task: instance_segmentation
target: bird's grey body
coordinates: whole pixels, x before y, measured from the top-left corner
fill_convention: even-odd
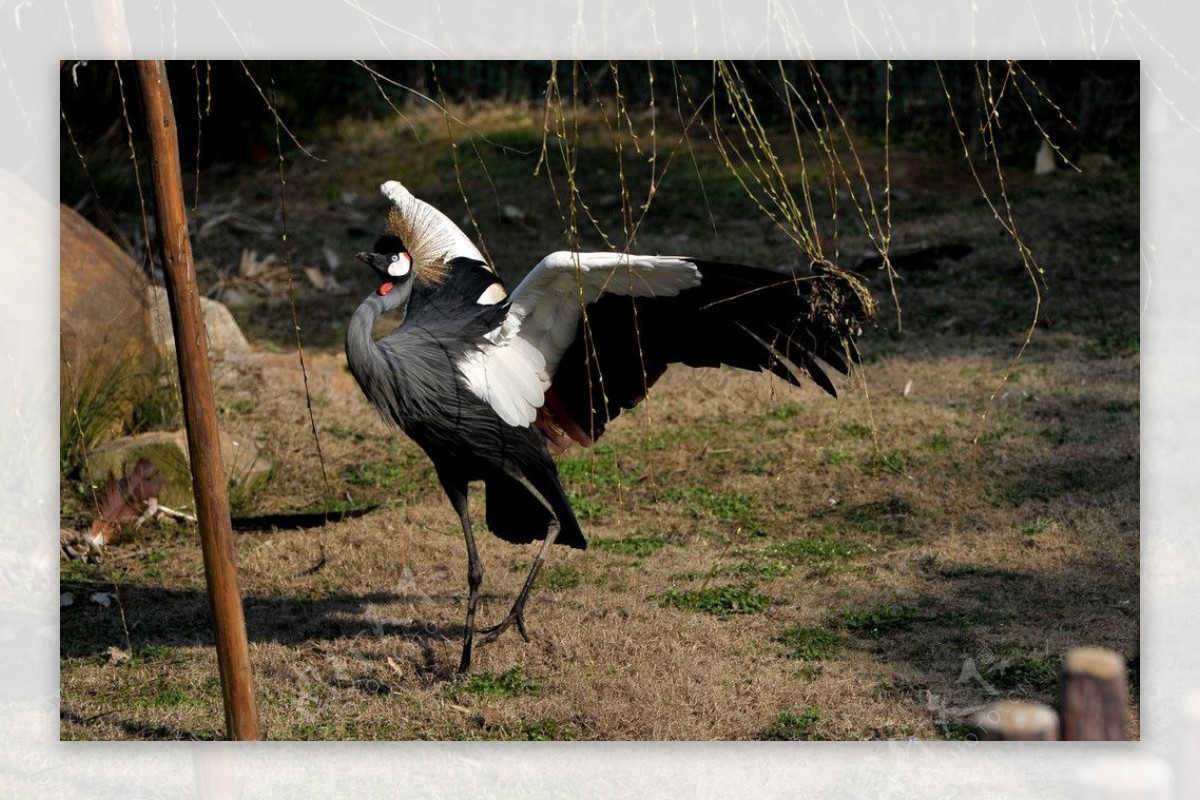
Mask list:
[[[372,293],[354,313],[345,337],[350,369],[363,390],[388,421],[400,427],[438,463],[479,463],[467,478],[472,480],[485,478],[484,454],[496,454],[499,463],[486,466],[503,470],[503,460],[517,456],[510,451],[531,449],[521,445],[522,435],[501,425],[494,412],[465,387],[456,365],[471,351],[479,348],[485,334],[500,323],[502,307],[473,304],[456,293],[443,291],[430,295],[425,302],[408,309],[413,285],[410,281],[384,295]],[[402,323],[376,342],[372,332],[379,317],[392,310],[403,315]],[[474,438],[471,442],[455,434],[470,429]]]
[[[384,295],[372,293],[355,312],[345,334],[349,366],[362,390],[388,421],[398,426],[429,455],[442,479],[486,482],[489,528],[504,540],[525,543],[544,538],[550,520],[542,513],[523,520],[515,519],[522,508],[543,512],[517,477],[526,477],[563,517],[570,511],[557,479],[557,469],[546,448],[544,435],[533,426],[510,426],[486,403],[469,389],[458,366],[466,357],[488,344],[486,336],[501,324],[507,312],[506,304],[484,305],[471,301],[472,290],[487,283],[472,263],[459,259],[447,282],[432,291],[417,291],[422,302],[410,304],[414,282],[407,281]],[[375,323],[385,312],[403,312],[403,322],[378,341],[372,337]],[[572,514],[563,524],[560,543],[584,548],[587,543]],[[540,479],[542,475],[553,476],[553,482]]]

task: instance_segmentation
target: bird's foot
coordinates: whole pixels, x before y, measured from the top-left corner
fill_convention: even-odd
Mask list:
[[[520,634],[526,642],[531,640],[526,628],[523,615],[523,605],[514,605],[506,617],[498,625],[478,631],[478,643],[483,644],[490,643],[496,639],[506,630],[515,623]]]

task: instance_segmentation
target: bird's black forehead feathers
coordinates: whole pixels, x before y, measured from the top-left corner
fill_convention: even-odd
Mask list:
[[[374,245],[373,252],[387,255],[405,252],[407,249],[405,244],[401,238],[393,234],[385,234],[378,239]]]

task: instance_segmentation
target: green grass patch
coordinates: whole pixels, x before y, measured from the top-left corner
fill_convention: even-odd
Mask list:
[[[1021,533],[1026,536],[1037,536],[1042,534],[1046,531],[1053,521],[1040,517],[1031,523],[1024,525],[1021,529]]]
[[[470,150],[439,152],[431,161],[432,166],[442,173],[456,170],[455,163],[457,155],[458,169],[465,182],[508,182],[520,180],[528,181],[534,173],[541,144],[540,132],[534,133],[522,130],[500,130],[473,137],[465,147],[476,148],[486,157],[486,170],[479,158],[463,158],[461,153],[474,152]],[[430,198],[431,203],[437,203],[437,198]]]
[[[722,567],[715,571],[714,575],[747,579],[770,580],[791,575],[795,572],[793,566],[779,561],[746,561]]]
[[[602,520],[610,516],[613,510],[610,506],[588,494],[569,492],[568,498],[574,512],[580,520],[593,522]]]
[[[788,420],[800,414],[803,410],[800,406],[792,405],[785,405],[771,409],[767,413],[767,417],[777,420]]]
[[[1023,478],[1001,487],[990,487],[989,491],[994,503],[1005,502],[1014,507],[1019,507],[1031,500],[1037,500],[1047,502],[1051,501],[1057,494],[1054,489],[1047,484],[1033,479]]]
[[[616,462],[614,449],[610,446],[598,446],[586,456],[578,457],[563,457],[558,460],[557,465],[560,478],[566,483],[592,487],[615,488],[637,482],[635,478],[623,475]]]
[[[870,455],[863,465],[863,470],[868,476],[877,477],[889,472],[903,475],[909,467],[910,457],[906,451],[898,449],[885,452],[876,452]]]
[[[537,587],[551,591],[560,591],[572,589],[578,587],[582,580],[579,570],[569,565],[552,565],[541,570],[536,581]]]
[[[850,452],[843,450],[831,448],[822,448],[820,454],[820,460],[822,464],[829,465],[835,465],[847,463],[853,461],[854,457]]]
[[[1055,445],[1064,445],[1071,441],[1071,433],[1069,427],[1061,426],[1049,427],[1045,428],[1039,431],[1039,435],[1050,442]]]
[[[778,639],[786,647],[788,658],[807,661],[822,661],[832,658],[845,645],[845,641],[839,634],[822,627],[797,627],[786,630]]]
[[[953,439],[949,436],[943,433],[938,433],[931,438],[925,446],[930,450],[936,452],[943,452],[949,450],[953,444]]]
[[[540,687],[523,675],[523,668],[518,665],[498,674],[489,671],[473,674],[455,693],[484,696],[511,697],[538,694]]]
[[[60,562],[60,581],[64,583],[73,582],[88,584],[95,584],[110,583],[115,580],[111,576],[108,568],[104,565],[93,562],[89,563],[78,560],[73,559]]]
[[[1082,351],[1086,356],[1096,359],[1104,359],[1138,355],[1140,351],[1140,341],[1138,333],[1112,333],[1102,335],[1084,344]]]
[[[562,724],[550,719],[531,722],[521,722],[511,729],[503,725],[493,736],[488,736],[488,740],[519,741],[567,741],[577,739],[579,732],[575,727],[568,724]]]
[[[343,475],[350,486],[384,490],[389,493],[403,494],[430,487],[433,480],[433,466],[429,464],[419,464],[417,459],[425,459],[424,455],[414,451],[406,454],[394,463],[365,462],[348,466]]]
[[[393,488],[404,472],[398,465],[387,465],[369,462],[349,467],[346,471],[345,476],[347,482],[356,486],[376,487],[386,489]]]
[[[712,614],[722,619],[739,614],[754,614],[763,612],[770,604],[770,600],[765,596],[754,593],[747,589],[733,586],[707,588],[694,591],[672,590],[658,597],[663,605],[687,610]]]
[[[811,664],[807,664],[792,672],[792,677],[803,681],[813,681],[821,675],[822,671],[820,665]]]
[[[137,390],[130,428],[131,433],[152,430],[172,430],[182,426],[183,409],[177,372],[173,366],[162,366],[153,370],[150,376],[137,382]]]
[[[239,414],[248,414],[254,411],[256,404],[253,399],[242,399],[231,403],[228,408],[233,411]]]
[[[77,475],[83,467],[87,454],[113,433],[123,431],[129,401],[136,397],[134,380],[130,360],[122,356],[107,364],[97,357],[93,358],[81,369],[76,369],[78,384],[71,386],[66,370],[60,378],[60,471],[66,476]]]
[[[192,702],[192,697],[183,686],[159,681],[142,688],[142,693],[133,697],[132,699],[138,706],[157,708],[174,708]]]
[[[857,423],[848,423],[843,426],[843,431],[849,436],[860,439],[868,438],[871,433],[871,428],[867,426]]]
[[[144,555],[142,559],[144,566],[142,573],[143,577],[150,579],[154,579],[159,577],[161,572],[160,567],[162,563],[166,561],[167,557],[165,553],[158,551],[153,551]]]
[[[331,723],[305,722],[296,724],[290,727],[281,739],[286,740],[315,741],[328,741],[340,739],[337,730]]]
[[[793,561],[814,562],[826,562],[847,559],[859,553],[860,549],[848,544],[831,540],[819,539],[797,539],[771,545],[766,552],[770,556]]]
[[[639,558],[643,558],[651,555],[667,544],[666,540],[657,537],[641,536],[633,536],[620,539],[597,539],[589,542],[589,548],[600,551]]]
[[[147,644],[135,648],[134,661],[143,663],[166,660],[174,655],[173,651],[170,647],[161,645]]]
[[[150,699],[150,705],[161,707],[173,707],[181,705],[190,701],[191,697],[185,690],[179,687],[168,687],[161,690]]]
[[[943,739],[949,741],[974,741],[978,739],[974,728],[968,723],[960,721],[954,721],[944,720],[935,722],[941,733]]]
[[[1011,432],[1011,427],[1003,426],[996,429],[984,432],[977,437],[977,443],[981,445],[993,444],[1003,439]]]
[[[1003,659],[988,667],[983,674],[987,681],[999,690],[1012,690],[1050,692],[1059,687],[1062,662],[1058,655],[1048,654],[1039,658],[1020,657],[1013,660]]]
[[[894,630],[909,628],[915,616],[915,609],[905,605],[882,605],[868,610],[848,611],[844,614],[845,625],[853,632],[875,636]]]
[[[772,741],[808,741],[825,739],[814,732],[820,721],[819,711],[814,707],[809,707],[799,712],[785,711],[780,713],[773,725],[759,734],[758,739]]]
[[[760,507],[756,498],[740,491],[720,492],[701,487],[672,489],[662,495],[662,499],[669,501],[685,501],[688,505],[688,512],[694,518],[700,518],[706,515],[711,515],[721,520],[751,527],[762,527],[759,518]]]
[[[771,471],[771,464],[769,460],[761,459],[747,461],[742,467],[742,473],[745,475],[751,475],[756,476],[769,475]]]

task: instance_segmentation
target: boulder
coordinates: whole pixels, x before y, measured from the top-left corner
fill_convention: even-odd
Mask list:
[[[153,373],[157,355],[150,329],[150,310],[146,294],[148,281],[143,271],[121,248],[70,207],[60,204],[60,384],[64,409],[90,403],[98,396],[106,399],[102,412],[107,418],[99,435],[110,434],[120,429],[132,413],[136,380]]]
[[[181,511],[194,512],[195,506],[192,490],[192,479],[185,431],[150,432],[113,439],[91,452],[88,457],[88,479],[93,486],[101,486],[112,476],[120,477],[128,474],[140,458],[147,458],[158,468],[165,481],[157,499],[161,505]],[[228,475],[231,505],[248,499],[267,484],[273,467],[260,453],[256,444],[245,438],[236,438],[220,431],[222,460]]]
[[[223,303],[201,296],[200,301],[201,313],[207,336],[209,357],[213,360],[219,360],[230,354],[239,355],[251,353],[252,348],[228,308]],[[162,353],[173,361],[175,357],[175,345],[168,300],[165,288],[153,285],[148,291],[148,304],[151,310],[152,329],[155,342]]]

